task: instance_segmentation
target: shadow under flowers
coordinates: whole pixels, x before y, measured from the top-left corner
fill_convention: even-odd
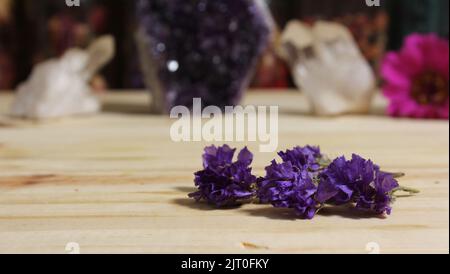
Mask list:
[[[289,209],[285,209],[275,208],[268,205],[259,204],[258,207],[259,208],[245,209],[241,211],[245,213],[248,215],[256,217],[262,217],[275,220],[280,220],[293,221],[300,220],[293,210]]]
[[[320,216],[328,217],[335,216],[339,216],[345,218],[358,220],[359,219],[372,219],[376,218],[381,219],[385,219],[385,216],[366,211],[357,209],[352,205],[345,205],[343,206],[329,206],[322,209],[318,214]]]
[[[218,208],[203,201],[198,202],[193,199],[188,197],[188,194],[191,193],[195,192],[197,190],[195,188],[185,187],[176,187],[175,189],[176,191],[184,193],[184,197],[176,199],[175,198],[172,202],[178,205],[190,208],[192,209],[208,211],[223,210],[234,210],[239,208],[243,205],[230,206],[228,207]]]
[[[193,199],[186,197],[188,198],[184,198],[174,199],[173,202],[174,203],[181,206],[187,207],[192,209],[208,211],[217,211],[230,210],[234,210],[238,209],[242,207],[242,205],[231,206],[227,207],[223,207],[219,208],[202,201],[198,202]]]
[[[383,219],[386,217],[378,215],[365,211],[358,210],[350,205],[345,206],[329,206],[322,209],[317,214],[315,218],[320,217],[329,217],[338,216],[344,218],[357,220],[362,219],[372,219],[374,218]],[[281,220],[300,220],[293,209],[275,208],[268,205],[260,205],[260,208],[245,209],[244,212],[252,216],[265,217],[270,219]]]
[[[219,208],[202,201],[198,202],[188,197],[188,194],[194,192],[196,188],[181,187],[177,187],[176,190],[185,194],[185,197],[172,200],[175,204],[197,210],[210,211],[236,210],[236,214],[243,213],[250,216],[258,217],[262,217],[274,220],[295,221],[300,221],[300,220],[293,209],[275,208],[268,204],[246,203],[229,207]],[[376,218],[381,219],[385,219],[385,216],[378,215],[365,211],[358,210],[351,205],[346,205],[342,206],[327,206],[320,210],[316,217],[326,218],[338,216],[339,217],[356,220],[365,219],[372,219]],[[250,209],[243,206],[249,204],[253,205]]]

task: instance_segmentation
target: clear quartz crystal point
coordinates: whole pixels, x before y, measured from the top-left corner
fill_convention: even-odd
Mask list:
[[[96,72],[113,58],[115,50],[114,39],[110,36],[105,36],[96,40],[87,50],[77,49],[68,49],[60,59],[52,59],[36,65],[33,70],[29,78],[19,86],[16,97],[11,107],[10,114],[15,117],[40,120],[43,119],[56,118],[74,115],[94,113],[100,111],[100,104],[97,99],[93,95],[88,81],[94,76]]]
[[[311,104],[313,113],[317,115],[336,115],[350,113],[368,113],[376,84],[376,79],[370,66],[362,54],[348,29],[340,24],[328,22],[318,22],[311,27],[299,21],[290,21],[282,35],[282,48],[281,52],[284,58],[289,62],[296,85],[306,94]]]

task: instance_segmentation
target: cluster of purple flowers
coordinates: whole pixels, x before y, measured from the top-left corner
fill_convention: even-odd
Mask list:
[[[391,213],[392,191],[399,187],[398,182],[394,179],[392,175],[381,171],[380,168],[369,160],[366,160],[359,156],[354,154],[351,160],[347,161],[345,157],[338,158],[332,162],[324,172],[319,175],[320,181],[316,198],[319,203],[325,203],[339,205],[350,203],[355,203],[357,209],[369,210],[378,214]]]
[[[199,191],[189,194],[189,197],[199,200],[205,200],[209,203],[219,207],[223,207],[236,205],[241,200],[251,199],[254,195],[253,187],[257,180],[256,176],[252,175],[252,170],[250,166],[253,160],[253,154],[246,148],[240,151],[237,161],[233,163],[233,159],[236,149],[231,149],[228,145],[220,147],[211,146],[206,148],[203,157],[203,165],[204,169],[195,173],[195,184]]]
[[[379,167],[370,161],[354,154],[351,160],[340,157],[331,162],[322,154],[319,147],[305,146],[277,153],[282,160],[281,164],[274,160],[266,169],[266,176],[258,179],[251,172],[250,166],[253,159],[252,153],[245,147],[239,154],[237,162],[232,162],[235,150],[226,145],[218,148],[214,146],[206,148],[203,156],[204,170],[195,173],[195,182],[199,190],[189,196],[198,200],[203,200],[220,207],[236,204],[240,200],[244,200],[256,197],[263,203],[271,204],[277,208],[292,208],[301,219],[312,219],[320,209],[327,205],[335,205],[354,204],[357,209],[364,210],[378,214],[391,214],[391,204],[393,200],[393,192],[400,187],[398,183],[391,174],[381,171]]]
[[[269,203],[278,208],[293,208],[301,218],[312,219],[315,215],[318,208],[318,204],[315,198],[317,191],[317,187],[314,180],[317,175],[320,168],[319,160],[322,156],[318,147],[311,147],[297,147],[292,150],[288,150],[285,152],[280,152],[279,155],[282,159],[284,163],[278,163],[274,160],[270,166],[266,167],[266,176],[259,181],[257,195],[262,203]]]

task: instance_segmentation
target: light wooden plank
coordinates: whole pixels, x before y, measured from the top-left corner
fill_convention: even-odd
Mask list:
[[[82,253],[268,253],[367,253],[366,245],[371,242],[379,243],[382,253],[449,253],[449,121],[423,121],[403,119],[393,119],[377,115],[382,111],[384,102],[378,98],[371,115],[330,118],[318,118],[306,115],[308,106],[302,94],[290,92],[251,92],[244,101],[249,104],[280,105],[280,150],[297,145],[316,144],[332,156],[357,152],[373,160],[387,170],[407,172],[407,176],[401,180],[402,184],[420,189],[422,193],[415,197],[399,199],[394,206],[393,215],[386,219],[370,218],[346,209],[328,209],[312,221],[296,220],[285,211],[259,205],[248,205],[232,210],[214,210],[186,199],[187,193],[193,190],[193,172],[201,167],[200,156],[205,143],[173,143],[169,137],[170,119],[146,114],[148,99],[146,94],[137,92],[104,95],[105,112],[96,116],[69,118],[39,123],[14,120],[4,115],[0,115],[0,253],[64,253],[67,242],[79,242]],[[249,143],[249,147],[255,152],[255,170],[259,175],[275,154],[259,153],[257,143]],[[12,97],[3,93],[0,97],[0,113],[4,114]],[[232,144],[241,148],[246,144]]]

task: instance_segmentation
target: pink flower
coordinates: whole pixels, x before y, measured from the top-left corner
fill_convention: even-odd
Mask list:
[[[385,81],[383,89],[383,93],[390,101],[388,109],[388,113],[393,116],[417,118],[432,118],[449,119],[449,43],[433,34],[424,35],[418,34],[412,34],[406,38],[403,48],[398,52],[391,52],[386,55],[382,65],[382,76]]]

